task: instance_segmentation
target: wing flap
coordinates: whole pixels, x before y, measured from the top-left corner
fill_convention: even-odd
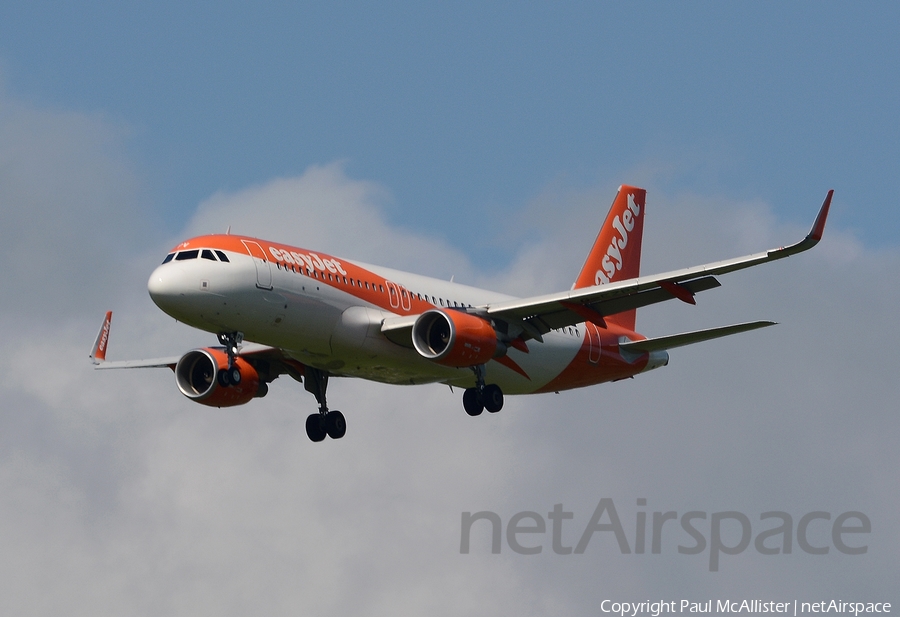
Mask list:
[[[634,308],[639,308],[678,297],[661,286],[640,291],[617,298],[612,298],[586,304],[601,314],[612,314]],[[721,284],[714,276],[705,276],[688,281],[678,283],[679,287],[692,295],[721,286]]]

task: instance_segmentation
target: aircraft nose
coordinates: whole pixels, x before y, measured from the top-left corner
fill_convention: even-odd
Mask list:
[[[165,264],[156,268],[148,280],[148,292],[154,302],[159,308],[168,313],[176,309],[188,291],[188,286],[182,269]]]

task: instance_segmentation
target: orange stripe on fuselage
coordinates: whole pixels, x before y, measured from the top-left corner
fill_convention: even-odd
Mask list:
[[[588,386],[610,381],[631,377],[643,371],[647,364],[648,357],[646,353],[633,363],[626,362],[620,354],[618,346],[620,337],[625,337],[630,340],[637,340],[647,338],[630,330],[611,324],[606,328],[597,327],[591,323],[585,323],[586,329],[593,329],[591,333],[586,332],[581,346],[572,361],[558,376],[536,391],[540,393],[560,391]],[[596,349],[592,350],[592,346],[597,344],[596,338],[599,338],[599,357],[596,362],[590,361],[596,358]]]
[[[431,303],[423,300],[401,285],[346,260],[322,253],[260,239],[235,235],[207,235],[190,239],[174,247],[171,252],[197,248],[219,249],[250,256],[242,240],[257,242],[263,249],[266,260],[274,267],[282,269],[289,273],[308,278],[312,281],[338,289],[374,306],[401,315],[419,314],[435,306]]]

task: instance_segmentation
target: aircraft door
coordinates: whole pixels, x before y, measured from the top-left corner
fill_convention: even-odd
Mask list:
[[[400,309],[400,295],[398,286],[394,283],[390,281],[386,281],[385,283],[388,290],[390,304],[393,309]]]
[[[273,288],[272,281],[272,277],[269,260],[267,258],[265,253],[261,247],[257,242],[248,240],[241,240],[253,260],[256,268],[257,278],[257,287],[270,290]]]
[[[596,326],[590,322],[586,322],[585,325],[586,336],[588,344],[588,361],[592,364],[598,364],[600,360],[601,356],[600,334]]]

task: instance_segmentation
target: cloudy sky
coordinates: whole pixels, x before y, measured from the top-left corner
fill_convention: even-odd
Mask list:
[[[236,3],[30,2],[0,7],[0,210],[3,353],[0,386],[0,606],[7,615],[325,615],[599,614],[602,601],[741,599],[896,602],[900,547],[898,334],[900,193],[900,53],[896,37],[900,9],[886,3],[859,8],[835,2],[750,5],[578,3],[524,7],[511,3],[377,8],[347,1],[322,7],[275,3],[251,10]],[[232,410],[206,409],[180,396],[168,371],[92,372],[86,357],[104,311],[114,310],[111,358],[170,356],[213,341],[158,312],[146,293],[146,279],[168,249],[186,236],[225,229],[522,295],[568,289],[621,182],[648,188],[643,267],[645,273],[755,252],[801,239],[829,187],[837,191],[825,240],[809,254],[721,278],[724,287],[702,294],[696,307],[672,303],[641,310],[637,327],[650,336],[755,319],[774,319],[777,327],[673,351],[669,367],[624,382],[554,395],[509,398],[501,414],[468,418],[457,393],[440,386],[401,388],[339,379],[329,390],[329,402],[348,416],[347,437],[312,445],[303,428],[315,400],[297,384],[277,380],[266,398]],[[713,516],[734,510],[747,516],[755,536],[778,525],[761,514],[786,511],[792,519],[791,554],[721,553],[711,572]],[[631,553],[623,555],[613,533],[597,531],[582,554],[556,554],[549,514],[557,503],[573,516],[562,525],[561,544],[577,546],[600,500],[614,501]],[[676,520],[664,524],[659,554],[635,552],[638,513],[692,512],[707,546],[697,555],[678,552],[695,542]],[[475,522],[467,555],[460,552],[463,512],[494,511],[504,524],[500,554],[492,554],[488,523]],[[832,540],[832,523],[844,512],[864,513],[872,531],[842,536],[849,546],[868,546],[865,555],[844,555]],[[507,541],[507,523],[519,512],[537,512],[547,532],[516,536],[540,554],[519,555]],[[810,522],[807,537],[824,555],[807,554],[798,543],[798,522],[813,511],[830,515]],[[735,518],[721,522],[722,543],[735,547],[742,533]]]

